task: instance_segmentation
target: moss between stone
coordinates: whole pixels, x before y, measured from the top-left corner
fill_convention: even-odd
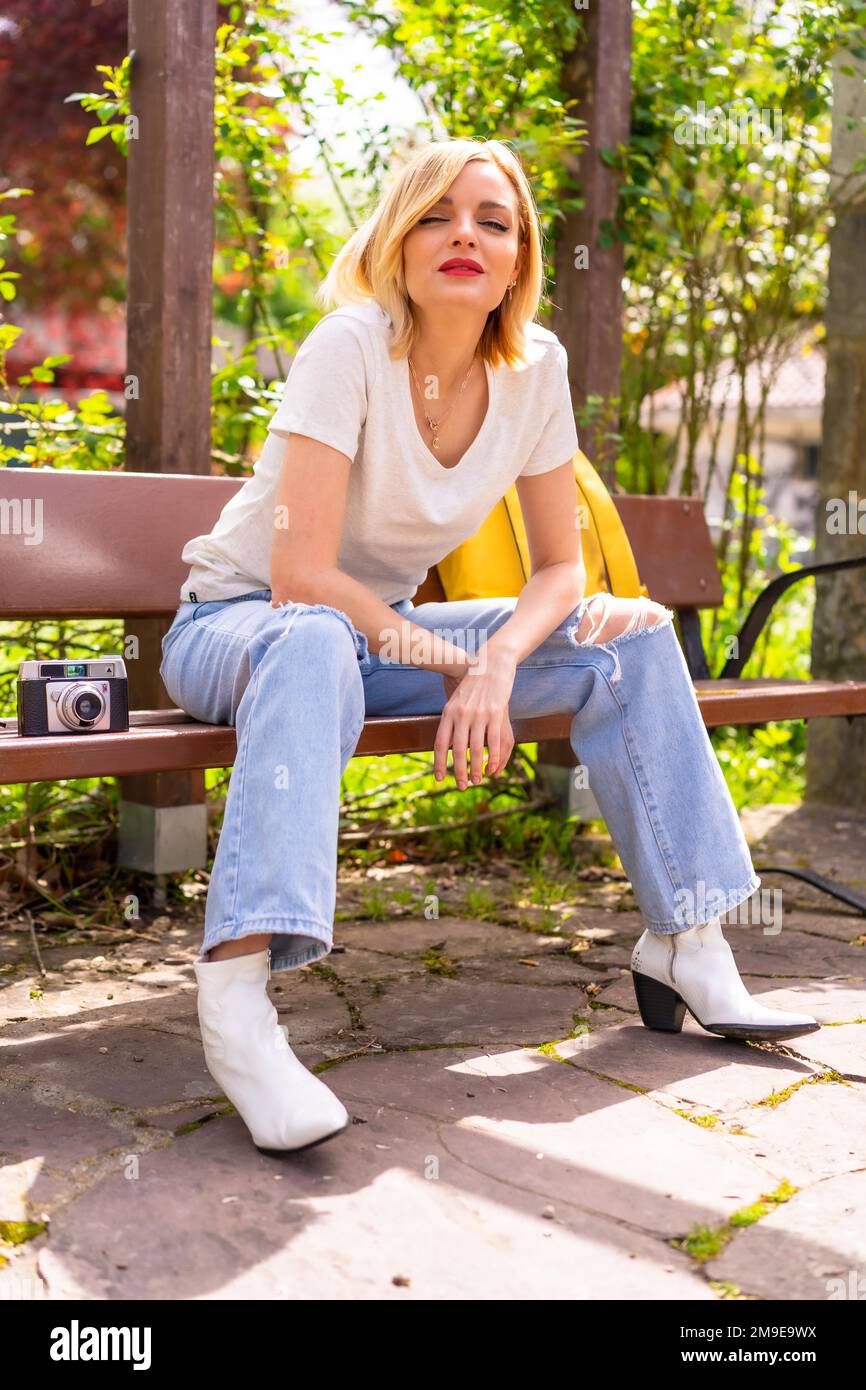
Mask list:
[[[180,1137],[199,1128],[218,1117],[236,1113],[236,1108],[230,1102],[224,1106],[213,1110],[206,1115],[196,1120],[186,1122],[173,1131],[175,1137]]]
[[[737,1284],[730,1281],[708,1280],[709,1286],[722,1301],[741,1301],[745,1300],[758,1301],[758,1296],[744,1293]]]
[[[849,1084],[839,1072],[828,1067],[825,1071],[796,1081],[786,1088],[778,1092],[774,1090],[766,1097],[758,1101],[752,1103],[755,1108],[767,1107],[774,1108],[786,1100],[803,1086],[828,1082],[843,1084],[847,1086]]]
[[[439,945],[431,945],[426,951],[419,959],[420,959],[429,973],[444,977],[453,978],[458,976],[459,969],[447,956]]]
[[[36,1237],[47,1229],[45,1223],[26,1221],[0,1221],[0,1242],[15,1246],[20,1245]]]
[[[331,982],[340,984],[340,978],[332,967],[319,960],[310,964],[308,968],[311,972]]]
[[[740,1228],[753,1224],[765,1216],[778,1205],[788,1200],[800,1189],[784,1179],[772,1192],[761,1195],[757,1202],[736,1211],[723,1223],[716,1227],[697,1225],[684,1238],[672,1238],[668,1243],[690,1255],[697,1263],[702,1264],[719,1256]]]
[[[700,1114],[693,1114],[684,1109],[674,1107],[672,1112],[701,1127],[708,1128],[713,1128],[722,1123],[721,1117],[710,1113]]]

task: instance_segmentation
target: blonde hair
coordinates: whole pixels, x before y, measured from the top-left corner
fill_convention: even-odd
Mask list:
[[[454,139],[434,140],[413,155],[390,185],[372,214],[351,235],[337,255],[315,298],[324,309],[348,303],[378,302],[390,317],[395,332],[389,350],[392,360],[411,355],[416,329],[403,272],[402,242],[411,228],[441,198],[465,166],[472,160],[491,160],[509,178],[516,195],[519,224],[519,244],[528,248],[511,295],[506,294],[500,305],[490,312],[479,343],[479,354],[495,368],[502,362],[509,366],[524,362],[527,343],[524,328],[536,316],[543,297],[544,275],[541,225],[532,190],[516,154],[499,140]]]

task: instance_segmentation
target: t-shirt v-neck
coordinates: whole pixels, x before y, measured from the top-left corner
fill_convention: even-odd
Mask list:
[[[485,415],[475,436],[462,456],[453,466],[445,467],[440,463],[424,440],[419,430],[413,407],[411,373],[408,357],[392,362],[398,379],[398,388],[406,405],[406,422],[417,442],[417,452],[429,469],[431,476],[452,475],[461,470],[483,443],[495,411],[496,381],[497,374],[486,359],[481,359],[487,380],[488,403]]]
[[[511,367],[484,362],[488,385],[488,409],[475,438],[453,468],[442,467],[422,438],[413,409],[408,360],[389,356],[394,326],[377,301],[344,305],[324,316],[309,333],[295,355],[253,473],[225,505],[210,533],[190,539],[180,557],[191,567],[180,591],[181,600],[194,602],[234,597],[270,586],[275,498],[290,435],[302,435],[330,446],[350,460],[337,566],[391,605],[413,596],[430,569],[476,531],[517,478],[542,474],[571,460],[578,448],[565,350],[554,333],[534,322],[525,324],[525,359]]]

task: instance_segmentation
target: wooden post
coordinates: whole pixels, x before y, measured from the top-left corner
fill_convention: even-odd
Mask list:
[[[587,124],[586,143],[579,155],[569,160],[569,171],[584,200],[583,209],[565,214],[555,249],[555,304],[551,326],[568,351],[570,384],[575,405],[579,410],[593,394],[608,400],[619,397],[622,343],[624,247],[618,239],[603,248],[599,243],[604,223],[616,221],[619,195],[619,175],[601,159],[601,151],[627,143],[629,137],[631,94],[631,0],[605,0],[580,9],[586,39],[567,57],[561,83],[568,96],[579,103],[571,110]],[[575,787],[571,773],[575,760],[569,744],[559,741],[538,744],[539,770],[557,796],[562,810],[591,819],[600,813],[588,790]],[[614,448],[597,436],[618,425],[618,414],[602,417],[597,431],[578,428],[581,449],[599,470],[609,488],[614,482]]]
[[[618,239],[605,247],[599,245],[604,223],[616,220],[619,196],[619,175],[602,160],[600,152],[628,142],[630,128],[631,80],[631,0],[607,0],[580,11],[587,38],[567,59],[561,82],[569,98],[577,99],[574,113],[587,124],[586,143],[580,154],[569,159],[569,171],[585,203],[581,210],[567,213],[558,235],[555,256],[555,304],[551,326],[567,349],[573,398],[578,409],[594,394],[607,399],[619,397],[622,342],[624,246]],[[593,432],[581,431],[580,447],[612,486],[613,446],[599,440]],[[607,428],[618,423],[616,418],[603,422]]]
[[[130,471],[210,473],[214,126],[214,39],[217,23],[216,0],[129,0],[129,46],[132,56],[128,191],[127,445],[125,467]],[[118,863],[160,875],[206,865],[207,846],[204,772],[123,776]],[[134,618],[125,623],[131,708],[158,709],[172,706],[160,679],[161,640],[171,620]]]

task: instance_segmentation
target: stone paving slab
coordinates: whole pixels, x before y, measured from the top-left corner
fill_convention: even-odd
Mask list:
[[[645,1029],[641,1023],[629,1021],[626,1026],[596,1031],[582,1037],[557,1043],[556,1052],[574,1063],[670,1099],[670,1103],[696,1107],[702,1113],[733,1120],[742,1106],[753,1104],[821,1071],[807,1060],[775,1050],[708,1035],[696,1025],[677,1034]]]
[[[816,1061],[839,1072],[849,1080],[866,1082],[866,1021],[848,1025],[827,1024],[818,1032],[792,1041],[796,1044],[799,1055]],[[818,1017],[817,1011],[813,1011],[813,1016]]]
[[[103,942],[87,951],[85,946],[65,947],[43,946],[40,953],[48,973],[47,977],[37,975],[25,938],[17,942],[15,972],[3,977],[0,995],[0,1025],[5,1039],[16,1035],[15,1020],[50,1019],[102,1009],[140,1005],[159,1010],[166,1000],[181,984],[193,982],[192,960],[195,955],[193,944],[196,933],[189,926],[161,948],[144,943],[138,949],[125,943],[117,948]],[[38,999],[31,998],[30,993],[36,987],[40,992]]]
[[[6,1073],[0,1108],[4,1166],[0,1172],[6,1172],[6,1164],[21,1163],[37,1152],[43,1169],[62,1175],[64,1167],[68,1169],[88,1159],[109,1152],[118,1144],[121,1135],[129,1135],[134,1115],[127,1119],[125,1110],[114,1112],[69,1088],[53,1088],[53,1096],[45,1084],[13,1090],[16,1075]]]
[[[78,979],[54,978],[40,984],[44,996],[36,1001],[27,998],[34,981],[32,976],[7,986],[0,995],[0,1025],[4,1043],[14,1050],[25,1042],[32,1055],[32,1042],[41,1030],[49,1039],[56,1035],[55,1021],[62,1020],[61,1033],[67,1028],[70,1015],[77,1021],[82,1016],[94,1034],[121,1023],[188,1037],[200,1051],[200,1035],[195,1004],[196,990],[192,962],[197,955],[199,930],[189,932],[184,963],[174,968],[172,980],[165,990],[155,990],[153,976],[162,983],[164,970],[143,971],[133,980],[113,980],[107,988],[90,977]],[[316,973],[305,970],[279,973],[272,978],[271,995],[283,1022],[292,1014],[292,1039],[299,1044],[321,1044],[347,1022],[348,1009],[330,985]],[[50,966],[50,953],[45,953],[46,964]]]
[[[134,1183],[115,1175],[56,1218],[38,1268],[53,1298],[438,1299],[640,1297],[649,1282],[661,1299],[709,1299],[713,1295],[681,1252],[666,1249],[649,1235],[558,1203],[546,1218],[547,1194],[494,1180],[446,1150],[440,1130],[427,1118],[372,1104],[366,1108],[367,1121],[333,1143],[286,1160],[251,1155],[241,1122],[235,1118],[207,1126],[148,1158]],[[387,1085],[389,1067],[400,1059],[386,1059],[380,1078]],[[433,1159],[439,1159],[438,1177],[425,1177]],[[188,1200],[192,1177],[197,1200]]]
[[[432,946],[441,946],[441,954],[447,967],[454,966],[456,974],[465,979],[480,977],[489,980],[494,974],[497,981],[531,985],[541,982],[568,986],[598,981],[599,971],[582,965],[581,955],[573,952],[561,938],[530,937],[522,952],[508,941],[509,950],[485,950],[482,942],[462,942],[458,933],[453,930],[450,938],[434,932],[415,956],[401,945],[396,952],[357,945],[357,937],[366,935],[364,929],[343,923],[341,933],[343,952],[329,954],[328,965],[340,979],[361,981],[411,976],[419,979],[429,972],[424,962],[424,954]],[[618,978],[618,971],[610,970],[603,978]]]
[[[99,1024],[83,1023],[30,1037],[25,1048],[10,1049],[21,1061],[15,1069],[21,1077],[34,1076],[43,1092],[54,1092],[72,1103],[77,1094],[105,1102],[106,1106],[152,1110],[183,1097],[214,1093],[213,1081],[205,1084],[208,1077],[200,1042],[189,1037],[163,1034],[156,1026],[124,1026],[121,1021],[103,1019]]]
[[[535,933],[517,928],[503,927],[494,922],[449,916],[432,919],[409,919],[387,922],[342,921],[335,927],[335,941],[353,949],[360,948],[418,961],[432,945],[441,943],[444,954],[456,960],[493,950],[497,957],[533,954],[541,950]]]
[[[777,935],[764,934],[760,925],[742,926],[723,924],[724,934],[730,945],[741,974],[783,978],[788,977],[825,979],[828,975],[843,974],[866,980],[866,949],[830,937],[799,931],[786,924]]]
[[[707,1273],[712,1279],[729,1280],[762,1299],[826,1301],[852,1297],[862,1300],[866,1295],[866,1172],[862,1168],[807,1186],[750,1228],[739,1233],[720,1257],[707,1263]]]
[[[765,1181],[765,1173],[734,1145],[717,1145],[715,1137],[646,1097],[585,1071],[581,1052],[577,1066],[523,1050],[497,1050],[494,1056],[470,1055],[456,1067],[437,1051],[392,1058],[361,1058],[350,1067],[339,1088],[345,1104],[362,1100],[438,1118],[447,1150],[484,1174],[546,1195],[553,1203],[564,1202],[664,1236],[678,1235],[696,1221],[720,1220],[734,1207],[753,1198]],[[680,1162],[676,1173],[665,1165],[662,1154],[674,1150]]]
[[[752,1151],[766,1157],[769,1166],[796,1185],[807,1185],[866,1165],[866,1092],[864,1088],[821,1079],[819,1075],[807,1081],[777,1105],[751,1105],[740,1112],[742,1123],[756,1143]]]
[[[312,967],[274,975],[268,988],[299,1057],[342,1096],[354,1120],[346,1133],[305,1153],[276,1158],[261,1154],[203,1066],[192,964],[201,941],[202,900],[147,923],[147,937],[40,944],[48,976],[35,972],[25,929],[0,932],[0,1221],[43,1220],[47,1229],[18,1247],[0,1242],[0,1298],[575,1298],[600,1299],[831,1298],[838,1271],[865,1272],[866,1034],[866,997],[866,919],[786,891],[782,932],[725,928],[749,990],[771,1006],[807,1009],[827,1026],[779,1046],[733,1043],[707,1034],[689,1017],[680,1035],[654,1033],[640,1023],[628,965],[643,925],[616,870],[584,871],[539,908],[516,884],[514,866],[480,875],[486,921],[466,913],[471,867],[371,867],[372,900],[355,872],[330,955]],[[808,854],[815,869],[855,881],[863,874],[866,817],[766,807],[750,828],[772,836],[772,854]],[[430,879],[450,909],[436,920],[418,915]],[[704,1262],[689,1237],[722,1231],[719,1255]],[[751,1226],[727,1224],[767,1193],[778,1197]],[[372,904],[385,920],[354,917]],[[413,890],[388,903],[390,885]]]
[[[429,977],[421,980],[398,980],[382,995],[370,997],[363,1002],[363,1016],[368,1029],[388,1047],[435,1045],[457,1046],[472,1042],[488,1043],[539,1044],[569,1035],[574,1026],[574,1017],[583,1004],[583,995],[558,987],[522,986],[479,979],[469,981]]]
[[[788,921],[796,923],[796,930],[803,934],[827,938],[851,945],[858,945],[861,952],[866,944],[866,917],[814,890],[810,890],[813,896],[807,904],[798,893],[790,905],[791,912],[783,915],[783,935]],[[776,886],[779,881],[767,876],[764,886]]]
[[[499,970],[507,963],[518,965],[523,958],[533,960],[540,964],[582,967],[581,954],[569,951],[570,935],[554,935],[504,926],[494,922],[451,916],[430,920],[412,919],[376,924],[360,921],[341,921],[335,929],[335,941],[345,947],[347,957],[363,950],[368,962],[375,954],[380,960],[412,962],[417,968],[432,948],[456,965],[494,959]]]

